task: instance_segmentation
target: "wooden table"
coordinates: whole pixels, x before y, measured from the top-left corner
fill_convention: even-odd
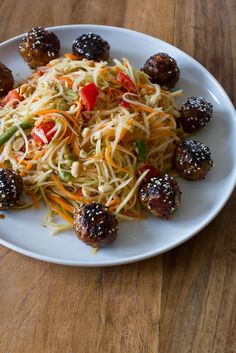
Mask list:
[[[161,256],[135,264],[110,268],[86,268],[66,267],[45,263],[31,259],[2,247],[0,251],[0,353],[7,353],[173,353],[236,353],[236,219],[235,215],[236,201],[236,193],[234,193],[224,209],[215,220],[195,237],[183,245]],[[145,0],[54,0],[50,1],[14,0],[1,0],[0,5],[0,41],[4,40],[29,30],[32,26],[41,25],[45,26],[78,23],[89,23],[120,26],[147,33],[169,42],[182,49],[200,61],[220,82],[236,103],[236,69],[236,45],[235,26],[236,2],[232,0],[200,0],[196,1],[172,0],[157,1]]]

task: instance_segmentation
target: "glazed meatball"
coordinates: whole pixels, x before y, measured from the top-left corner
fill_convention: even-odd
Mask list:
[[[109,53],[110,47],[109,43],[106,41],[100,36],[96,34],[90,33],[88,34],[84,34],[74,40],[72,47],[73,54],[78,57],[79,60],[85,59],[97,61],[107,61],[109,57]]]
[[[211,119],[213,115],[213,105],[205,100],[204,98],[200,97],[189,97],[186,102],[182,105],[180,113],[181,113],[180,120],[180,122],[182,126],[184,131],[188,133],[193,133],[193,132],[198,130],[208,124]]]
[[[213,162],[211,158],[211,153],[209,148],[204,144],[197,141],[191,140],[185,140],[176,146],[174,157],[174,167],[180,174],[183,177],[190,180],[200,180],[204,178],[207,174],[213,165]]]
[[[14,85],[14,79],[11,70],[7,67],[4,64],[0,63],[0,97],[2,97],[6,95],[12,89]]]
[[[173,214],[180,203],[181,193],[180,189],[176,180],[172,177],[166,174],[158,177],[151,178],[148,183],[141,187],[139,191],[139,195],[140,201],[142,205],[145,209],[153,214],[153,215],[163,219],[167,219]]]
[[[88,245],[96,248],[98,247],[102,247],[115,241],[117,236],[118,224],[116,217],[109,210],[98,203],[94,202],[88,205],[84,205],[74,210],[74,229],[78,238]]]
[[[169,56],[168,54],[164,53],[157,53],[149,58],[145,63],[143,68],[141,70],[143,71],[149,76],[152,83],[156,83],[163,87],[168,89],[173,88],[179,79],[180,73],[176,60]]]
[[[6,169],[0,168],[0,209],[8,209],[14,207],[18,202],[23,191],[23,181],[20,175],[16,172],[11,169]]]
[[[19,51],[22,57],[28,64],[30,68],[34,69],[40,66],[44,66],[51,60],[57,58],[60,54],[60,42],[56,35],[52,32],[50,32],[41,27],[35,27],[22,39],[19,45]]]

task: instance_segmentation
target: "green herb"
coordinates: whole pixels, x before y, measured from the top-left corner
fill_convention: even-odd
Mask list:
[[[138,157],[139,161],[145,161],[147,156],[147,152],[144,140],[141,139],[136,141],[136,145],[138,149]]]
[[[66,91],[65,89],[65,93],[67,97],[71,98],[71,100],[76,100],[78,98],[78,94],[72,90],[71,89],[67,89]]]
[[[61,172],[60,174],[62,179],[67,182],[71,180],[72,178],[72,177],[71,173],[67,172]]]
[[[1,135],[0,136],[0,145],[2,145],[6,143],[18,130],[18,128],[17,126],[13,126],[6,131],[6,132]],[[19,125],[23,130],[31,129],[34,125],[34,123],[28,122],[24,122]]]

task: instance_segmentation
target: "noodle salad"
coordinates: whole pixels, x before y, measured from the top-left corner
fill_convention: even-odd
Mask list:
[[[139,167],[146,163],[154,165],[163,173],[171,170],[173,154],[176,144],[180,141],[181,129],[177,128],[176,121],[179,115],[176,99],[182,91],[171,92],[161,89],[159,85],[151,83],[145,73],[134,68],[126,58],[121,61],[115,59],[108,65],[106,61],[79,60],[72,53],[64,56],[51,61],[45,66],[37,68],[26,81],[13,91],[14,96],[0,108],[0,162],[2,167],[10,167],[23,178],[25,194],[29,195],[31,202],[21,203],[20,207],[26,207],[33,204],[37,207],[41,198],[47,206],[48,212],[42,223],[56,232],[65,230],[73,226],[73,211],[78,205],[98,202],[105,206],[120,219],[129,220],[143,218],[138,198],[138,189],[148,171]],[[58,216],[67,222],[58,222]]]

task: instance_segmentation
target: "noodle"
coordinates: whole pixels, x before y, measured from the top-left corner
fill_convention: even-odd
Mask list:
[[[112,67],[105,62],[96,63],[88,60],[71,60],[67,57],[54,60],[40,74],[40,68],[31,75],[26,82],[17,88],[24,99],[14,108],[10,102],[0,109],[0,134],[4,134],[13,126],[18,126],[17,132],[5,143],[0,148],[0,163],[9,166],[20,173],[23,178],[26,192],[35,194],[37,199],[42,198],[48,207],[48,215],[44,221],[45,225],[53,228],[55,232],[66,229],[65,225],[58,225],[54,215],[59,215],[70,224],[72,217],[72,211],[79,203],[97,201],[108,207],[121,219],[130,219],[141,218],[140,209],[137,199],[137,189],[148,171],[145,171],[137,180],[136,173],[141,162],[152,164],[162,171],[171,170],[172,155],[176,144],[179,140],[176,123],[178,110],[175,99],[182,91],[174,92],[163,91],[158,85],[150,83],[146,74],[133,68],[126,58],[122,61],[115,59]],[[99,91],[95,106],[92,110],[85,109],[85,104],[80,93],[82,87],[93,82]],[[117,79],[117,72],[122,72],[130,79],[137,89],[136,93],[127,91]],[[137,147],[138,139],[146,148],[146,160],[142,160]],[[25,147],[18,150],[13,148],[15,140],[21,138]],[[33,123],[34,128],[23,130],[19,125],[25,121]],[[41,126],[54,123],[47,135]]]

